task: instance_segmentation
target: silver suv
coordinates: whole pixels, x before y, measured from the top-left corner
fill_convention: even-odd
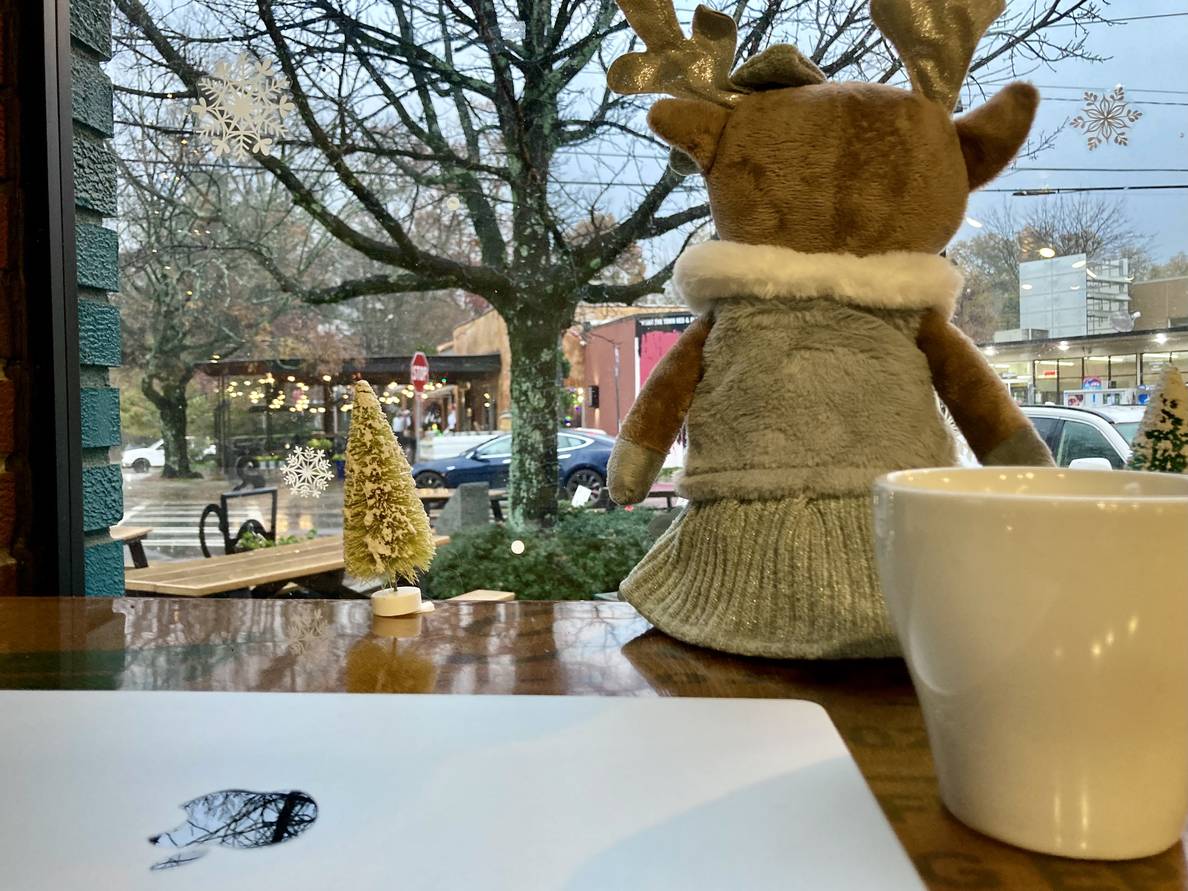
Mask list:
[[[1130,443],[1137,432],[1145,410],[1145,406],[1108,406],[1091,409],[1045,405],[1025,405],[1021,407],[1051,451],[1058,466],[1067,467],[1074,466],[1095,469],[1120,469],[1125,467],[1131,455]],[[956,426],[952,426],[960,466],[978,466],[978,461]]]
[[[1058,466],[1069,467],[1076,461],[1079,466],[1099,465],[1104,469],[1103,459],[1111,468],[1120,469],[1125,466],[1131,455],[1130,443],[1138,429],[1145,408],[1141,406],[1109,406],[1091,409],[1043,405],[1024,405],[1022,409],[1049,447]],[[1090,462],[1085,459],[1099,459]]]

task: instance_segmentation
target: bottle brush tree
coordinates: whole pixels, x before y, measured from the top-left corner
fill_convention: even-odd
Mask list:
[[[1184,473],[1188,468],[1188,389],[1181,373],[1175,366],[1169,366],[1164,373],[1158,389],[1151,397],[1140,428],[1132,443],[1133,450],[1129,467],[1138,470]]]
[[[427,515],[416,493],[411,471],[370,385],[364,380],[355,384],[355,396],[347,448],[343,516],[345,569],[349,574],[361,578],[381,578],[386,587],[394,587],[402,580],[413,581],[432,561],[435,549]]]

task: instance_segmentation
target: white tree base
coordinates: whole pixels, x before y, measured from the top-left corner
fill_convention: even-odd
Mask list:
[[[379,590],[371,595],[372,610],[374,615],[384,617],[404,616],[429,612],[434,609],[433,603],[422,600],[420,588],[413,586],[402,586],[395,589],[387,588]]]
[[[373,615],[371,627],[372,634],[377,637],[400,639],[409,639],[418,637],[421,633],[423,628],[423,612],[410,615],[395,617],[388,617]]]

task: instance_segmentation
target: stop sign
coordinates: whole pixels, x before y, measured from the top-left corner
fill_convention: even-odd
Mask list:
[[[429,377],[429,365],[426,357],[423,353],[418,351],[414,355],[410,364],[410,378],[417,393],[422,393],[425,385]]]

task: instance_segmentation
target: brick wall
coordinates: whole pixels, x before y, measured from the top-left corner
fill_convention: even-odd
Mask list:
[[[121,363],[121,351],[118,310],[109,303],[108,295],[119,288],[117,239],[115,232],[103,224],[116,214],[116,163],[109,142],[113,132],[112,85],[101,65],[111,58],[111,0],[70,0],[73,145],[75,188],[81,420],[83,456],[83,524],[85,536],[85,593],[89,596],[115,596],[123,594],[123,554],[120,544],[112,541],[106,531],[123,517],[122,482],[119,466],[110,460],[109,449],[120,447],[119,392],[109,386],[108,369]]]

